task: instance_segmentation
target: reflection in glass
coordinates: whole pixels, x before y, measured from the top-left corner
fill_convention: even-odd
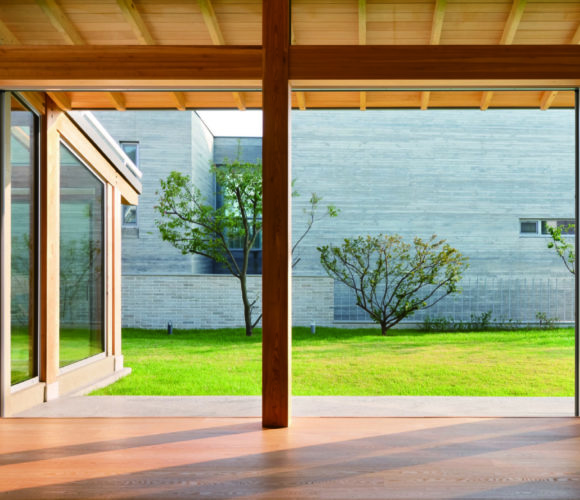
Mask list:
[[[35,210],[34,202],[35,194],[35,153],[38,147],[36,135],[36,122],[34,114],[28,110],[16,99],[12,97],[11,106],[10,178],[11,180],[11,358],[11,385],[36,377],[37,373],[37,342],[35,312],[35,251],[35,222],[34,218]]]
[[[60,367],[68,365],[104,351],[104,185],[66,146],[61,145],[60,257]]]

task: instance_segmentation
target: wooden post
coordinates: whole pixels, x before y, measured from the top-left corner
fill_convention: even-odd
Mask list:
[[[112,274],[113,284],[113,354],[115,357],[115,371],[119,370],[123,368],[123,359],[121,347],[122,345],[122,329],[121,316],[122,312],[121,308],[122,292],[121,286],[122,274],[121,264],[122,260],[122,250],[121,246],[122,238],[122,215],[121,196],[120,191],[117,187],[113,187],[113,265],[113,272]]]
[[[57,122],[61,113],[58,106],[47,96],[45,120],[43,120],[41,173],[40,242],[41,248],[40,311],[41,361],[40,379],[46,383],[45,400],[58,398],[59,346],[60,314],[60,279],[59,275],[60,265],[60,138],[57,128]]]
[[[262,301],[263,305],[262,414],[263,427],[287,427],[290,423],[291,405],[291,181],[289,123],[291,104],[291,97],[288,78],[288,62],[290,39],[290,13],[289,0],[263,0],[263,47],[264,55],[263,78],[263,268]]]
[[[8,402],[11,384],[10,357],[11,346],[10,342],[11,328],[11,272],[10,259],[11,249],[11,219],[10,215],[11,203],[10,143],[10,128],[11,96],[10,92],[0,92],[0,190],[0,203],[1,207],[0,218],[0,417],[9,415]]]

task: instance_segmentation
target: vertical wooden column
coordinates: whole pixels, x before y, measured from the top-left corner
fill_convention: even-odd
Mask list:
[[[11,206],[10,142],[10,128],[11,94],[7,92],[0,92],[0,198],[1,211],[0,216],[0,417],[9,415],[8,401],[10,392],[11,382],[10,362],[11,306],[11,220],[10,212]]]
[[[122,344],[122,328],[121,317],[122,311],[121,307],[122,293],[121,285],[122,273],[121,267],[122,257],[122,251],[121,247],[122,237],[122,216],[121,195],[118,187],[113,187],[113,276],[113,354],[115,357],[115,371],[119,370],[123,368]]]
[[[106,241],[105,264],[105,289],[106,295],[105,308],[106,320],[105,324],[106,340],[105,352],[107,356],[113,355],[114,333],[114,242],[114,201],[113,186],[106,183],[105,190],[106,194],[105,201],[105,227]]]
[[[288,71],[290,36],[290,9],[289,0],[263,0],[263,47],[264,53],[263,76],[263,269],[262,302],[263,306],[262,393],[262,418],[264,427],[286,427],[290,425],[291,404],[291,180],[289,123],[291,104]]]
[[[57,128],[57,122],[61,114],[55,103],[47,96],[46,103],[46,113],[43,121],[41,170],[40,247],[40,334],[41,351],[40,378],[46,383],[45,400],[55,399],[58,395],[59,349],[60,309],[60,280],[59,276],[60,266],[60,138]]]

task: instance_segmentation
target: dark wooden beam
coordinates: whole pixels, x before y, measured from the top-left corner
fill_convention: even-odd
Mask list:
[[[289,124],[291,104],[288,76],[288,61],[290,38],[290,16],[288,0],[263,0],[263,34],[264,56],[263,105],[263,256],[262,292],[263,324],[262,388],[263,427],[286,427],[290,424],[291,375],[291,191]]]
[[[290,51],[290,79],[306,88],[304,81],[344,80],[344,86],[353,81],[371,83],[381,81],[393,87],[419,85],[427,86],[431,83],[442,86],[458,83],[463,86],[475,88],[491,84],[503,84],[515,87],[525,85],[539,87],[548,85],[565,87],[580,84],[580,46],[564,45],[488,45],[372,46],[291,46]]]
[[[204,47],[176,46],[4,46],[0,46],[0,87],[7,88],[80,89],[106,89],[113,90],[147,88],[172,88],[176,89],[203,81],[219,81],[215,85],[227,86],[230,81],[257,82],[258,88],[262,73],[262,49],[258,46],[251,47],[243,46]]]

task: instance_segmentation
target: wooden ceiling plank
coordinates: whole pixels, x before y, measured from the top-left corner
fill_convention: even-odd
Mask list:
[[[0,21],[0,45],[17,45],[21,43],[18,39],[11,31],[1,19]]]
[[[500,41],[500,45],[508,45],[512,44],[517,30],[521,21],[527,2],[527,0],[513,0],[512,7],[508,16]],[[493,92],[487,91],[482,93],[481,110],[487,110],[493,97]]]
[[[126,103],[126,99],[123,93],[121,92],[110,92],[108,94],[112,101],[115,107],[118,111],[126,111],[127,108]]]
[[[71,100],[70,96],[65,92],[46,92],[49,96],[57,105],[62,111],[69,111],[72,109]]]
[[[155,45],[156,43],[145,23],[137,8],[132,0],[117,0],[117,3],[123,15],[141,44],[146,45]]]
[[[430,41],[430,45],[439,45],[440,41],[447,4],[447,0],[436,0],[434,8]],[[431,93],[427,91],[421,92],[421,110],[427,110],[429,105],[429,101]]]
[[[85,42],[82,36],[74,25],[56,1],[57,0],[36,0],[36,3],[40,6],[47,16],[52,24],[62,35],[68,44],[73,45],[83,45]]]

